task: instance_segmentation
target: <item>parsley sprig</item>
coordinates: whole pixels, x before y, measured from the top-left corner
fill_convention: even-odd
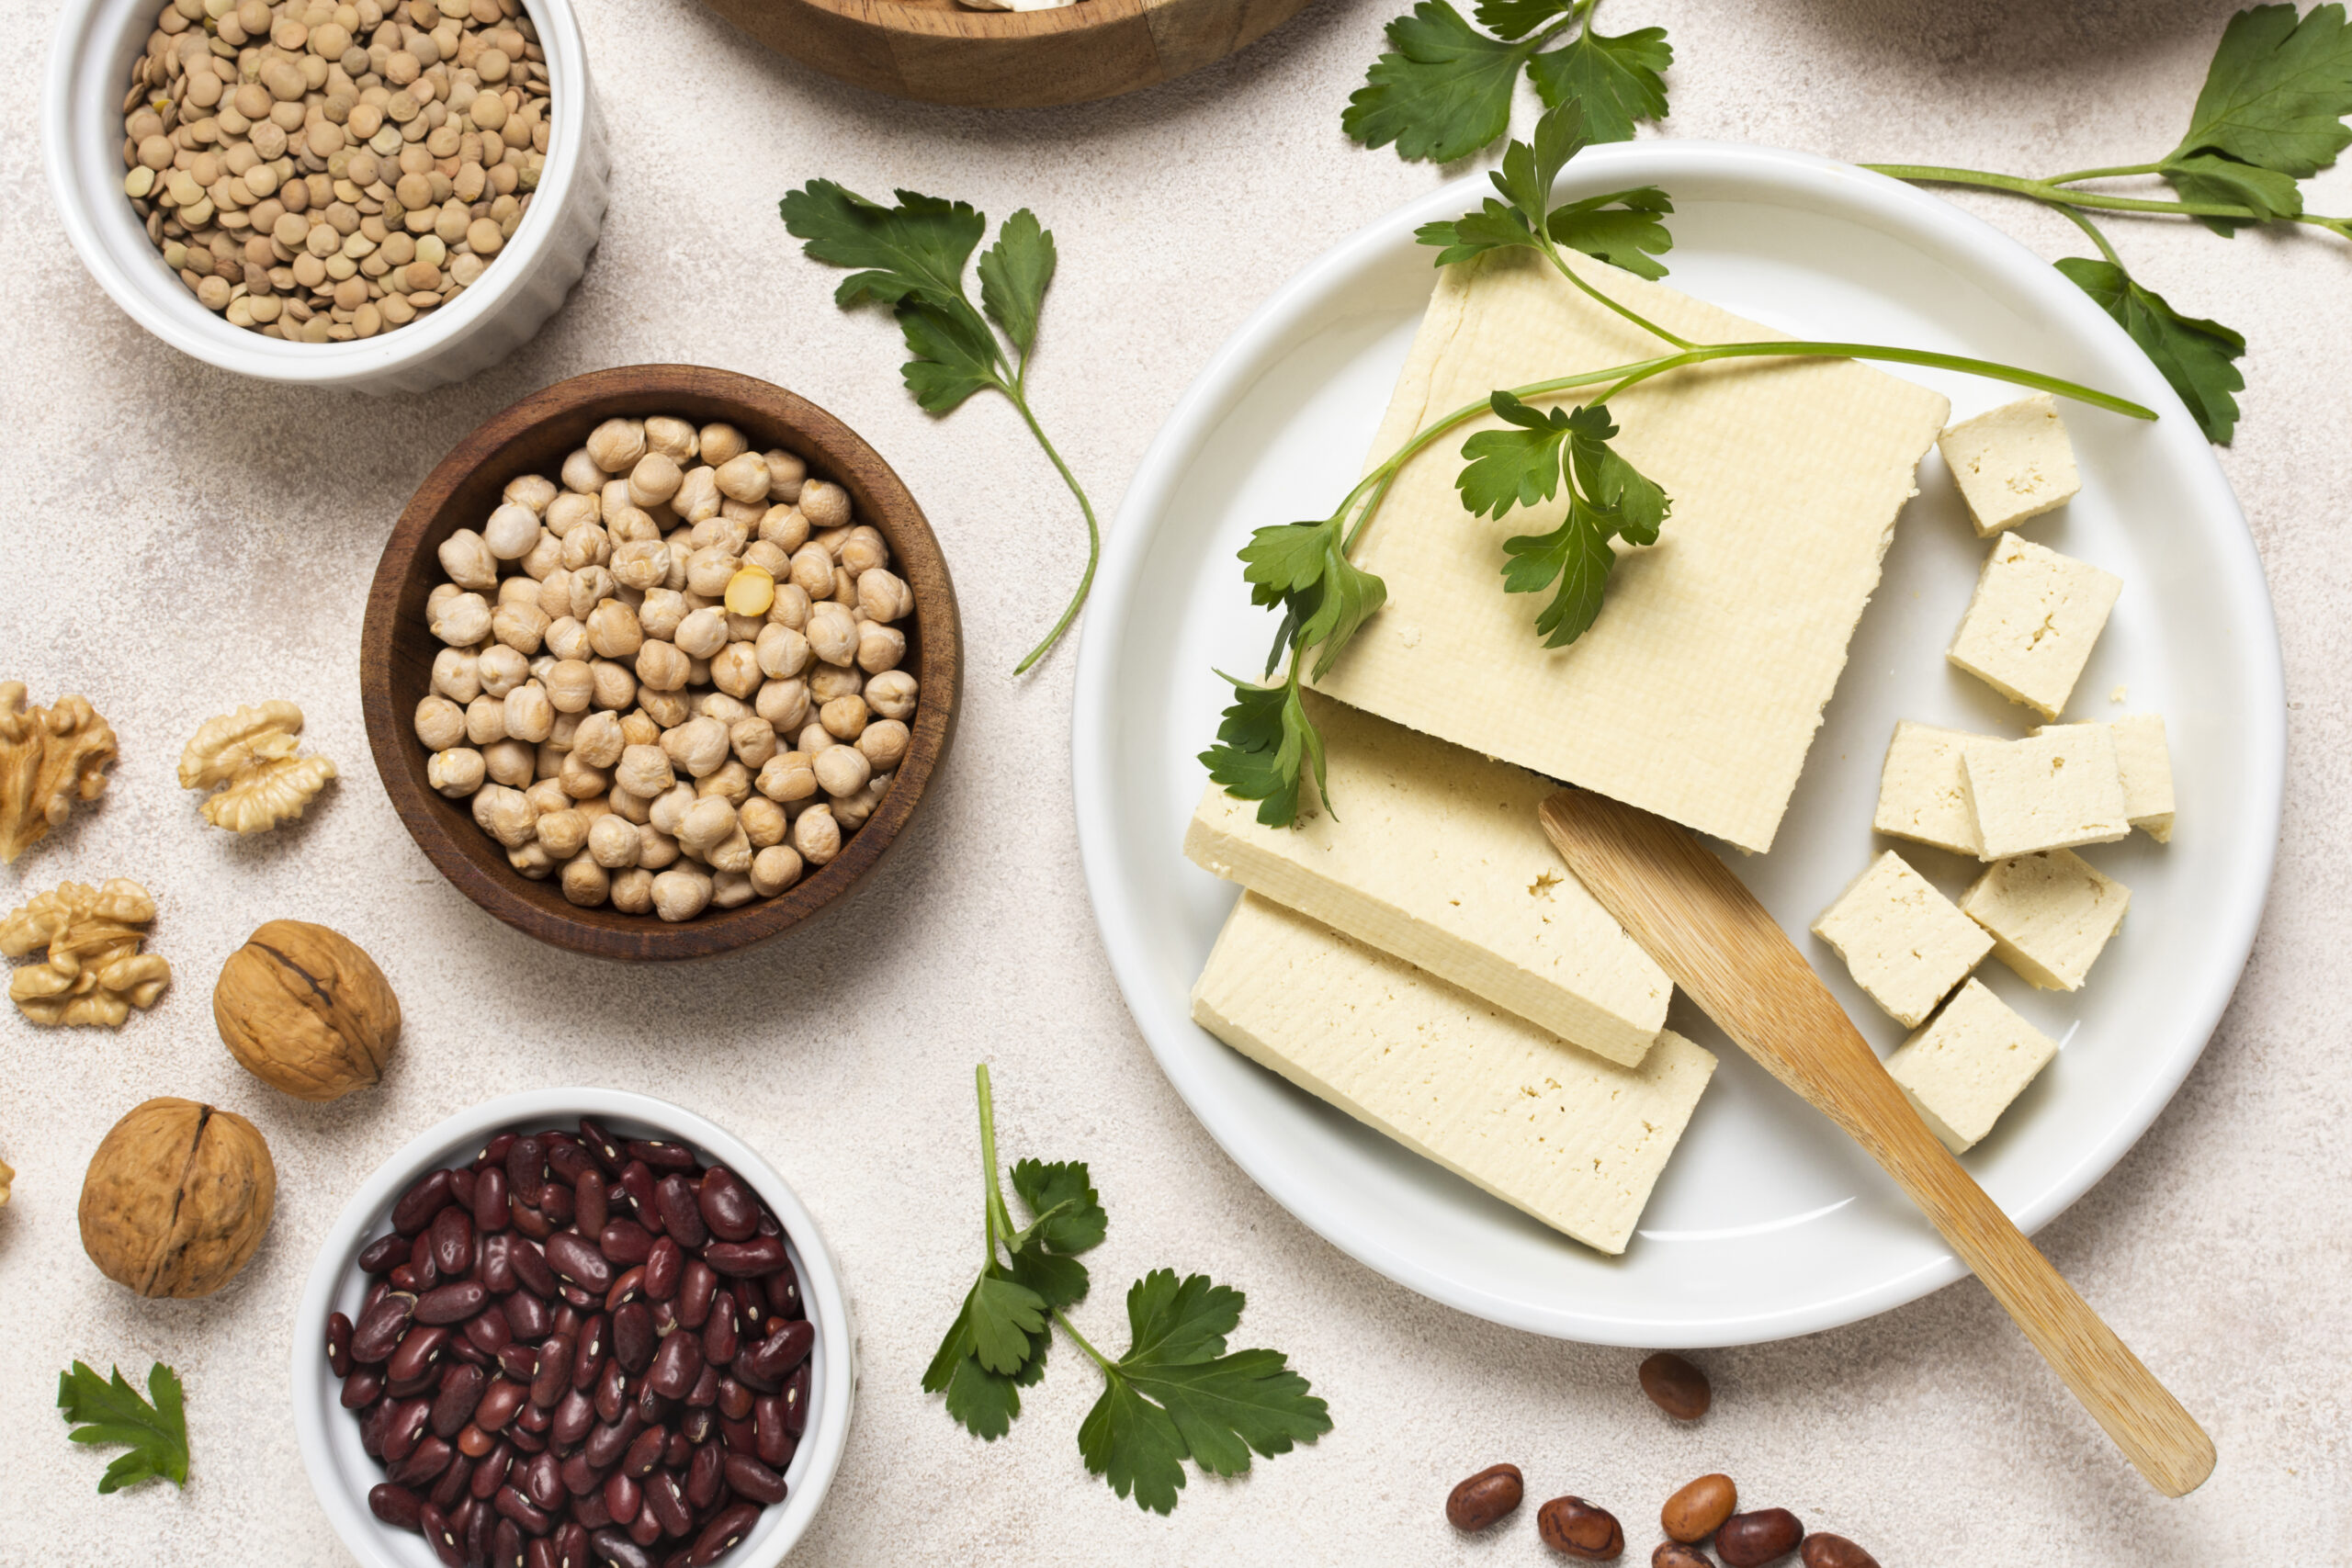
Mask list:
[[[1057,1325],[1102,1372],[1105,1389],[1080,1425],[1078,1442],[1087,1469],[1146,1509],[1167,1515],[1186,1483],[1185,1459],[1221,1477],[1247,1472],[1252,1455],[1273,1458],[1331,1429],[1326,1404],[1273,1349],[1226,1350],[1247,1298],[1203,1275],[1179,1276],[1164,1268],[1137,1280],[1127,1293],[1130,1348],[1114,1360],[1089,1343],[1064,1314],[1089,1292],[1089,1272],[1077,1257],[1102,1242],[1108,1222],[1084,1163],[1018,1162],[1012,1169],[1012,1187],[1031,1218],[1016,1225],[1001,1183],[989,1073],[984,1064],[976,1070],[984,1174],[984,1263],[925,1374],[924,1391],[944,1393],[949,1415],[988,1441],[1005,1435],[1020,1410],[1019,1391],[1043,1378],[1053,1327]]]
[[[986,218],[968,204],[899,190],[897,207],[885,207],[821,178],[786,195],[778,207],[786,228],[813,261],[858,269],[839,285],[834,299],[842,310],[875,302],[893,311],[911,357],[900,369],[907,388],[925,412],[944,416],[981,390],[994,390],[1009,400],[1078,502],[1088,526],[1089,547],[1085,571],[1061,617],[1013,671],[1023,674],[1043,658],[1073,622],[1090,592],[1099,558],[1100,530],[1090,499],[1041,427],[1029,400],[1026,378],[1037,338],[1042,302],[1058,263],[1054,240],[1028,209],[1020,209],[1000,226],[996,241],[978,259],[981,301],[976,310],[965,288],[965,268],[987,230]]]
[[[74,1443],[124,1445],[130,1450],[114,1459],[96,1486],[104,1495],[160,1475],[185,1488],[189,1461],[182,1386],[174,1370],[159,1362],[153,1365],[147,1379],[152,1404],[129,1384],[117,1366],[108,1382],[78,1359],[61,1377],[57,1404],[66,1421],[74,1424],[68,1438]]]
[[[1300,697],[1304,681],[1322,677],[1386,597],[1383,581],[1348,558],[1404,465],[1439,437],[1484,413],[1505,423],[1466,439],[1456,485],[1470,513],[1498,517],[1568,494],[1567,513],[1551,532],[1506,538],[1500,570],[1505,592],[1551,594],[1533,620],[1536,634],[1554,649],[1577,641],[1597,618],[1619,542],[1654,545],[1672,508],[1669,497],[1611,446],[1619,433],[1607,401],[1640,382],[1695,365],[1733,358],[1854,358],[1962,371],[2055,394],[2141,420],[2157,417],[2143,406],[2056,377],[1972,357],[1883,344],[1801,341],[1697,344],[1656,324],[1582,276],[1563,253],[1563,245],[1652,277],[1664,276],[1671,199],[1653,186],[1553,205],[1550,192],[1559,172],[1590,142],[1581,105],[1569,100],[1544,113],[1530,142],[1512,141],[1490,180],[1499,196],[1458,220],[1424,225],[1416,238],[1437,249],[1440,266],[1504,249],[1531,249],[1582,292],[1660,340],[1670,351],[1639,361],[1497,390],[1428,424],[1361,479],[1327,519],[1259,528],[1240,553],[1254,604],[1284,610],[1261,684],[1218,673],[1236,689],[1213,746],[1199,757],[1214,780],[1237,798],[1258,801],[1257,820],[1272,827],[1295,823],[1306,773],[1330,812],[1323,744]],[[1589,403],[1538,411],[1531,400],[1598,388]]]

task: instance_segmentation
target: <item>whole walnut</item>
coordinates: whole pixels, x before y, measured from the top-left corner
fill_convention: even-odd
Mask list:
[[[225,962],[212,998],[216,1024],[227,1048],[246,1069],[284,1092],[311,1101],[327,1101],[379,1080],[399,1036],[402,1016],[395,995],[373,960],[349,939],[321,924],[280,919],[264,924]]]
[[[133,1109],[113,1127],[91,1159],[78,1207],[84,1249],[103,1273],[146,1297],[205,1296],[221,1288],[243,1268],[262,1240],[273,1213],[277,1175],[266,1145],[251,1122],[198,1101],[158,1097]]]

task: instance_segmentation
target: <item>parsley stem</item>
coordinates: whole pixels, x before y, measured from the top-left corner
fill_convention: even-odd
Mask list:
[[[1079,614],[1090,592],[1099,561],[1100,530],[1096,514],[1084,491],[1042,428],[1029,406],[1022,383],[1023,378],[1016,378],[1012,383],[1001,385],[1080,504],[1088,527],[1089,546],[1087,563],[1081,580],[1062,615],[1044,639],[1021,660],[1014,671],[1015,676],[1025,673],[1052,649]]]
[[[2267,216],[2238,205],[2131,197],[2082,191],[2062,185],[2063,181],[2156,171],[2127,168],[2086,171],[2045,181],[1981,171],[1938,166],[1865,163],[1861,167],[1911,183],[1955,184],[2004,191],[2052,206],[2162,215],[2219,218],[2252,223],[2266,221]],[[2342,233],[2350,220],[2301,212],[2280,217]]]
[[[2057,209],[2089,236],[2109,263],[2127,272],[2120,256],[2100,229],[2080,211],[2070,207],[2061,207]]]
[[[985,1184],[984,1211],[984,1243],[988,1266],[997,1264],[996,1244],[1001,1235],[1009,1235],[1014,1231],[1003,1199],[996,1156],[991,1089],[986,1063],[976,1066],[976,1077]]]
[[[1679,348],[1691,347],[1691,342],[1651,321],[1594,286],[1567,265],[1549,235],[1539,231],[1537,236],[1544,254],[1555,269],[1573,285],[1589,297],[1643,330]]]
[[[1049,1309],[1054,1321],[1108,1376],[1115,1371],[1114,1364],[1095,1348],[1075,1326],[1058,1307]]]
[[[2096,179],[2126,177],[2154,175],[2161,172],[2162,165],[2154,163],[2132,165],[2120,165],[2084,170],[2047,176],[2041,183],[2052,186],[2064,186]]]

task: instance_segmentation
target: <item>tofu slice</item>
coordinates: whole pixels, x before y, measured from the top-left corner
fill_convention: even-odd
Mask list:
[[[1986,682],[2001,694],[2052,720],[2062,712],[2119,595],[2122,581],[2110,573],[2005,532],[1989,553],[1971,604],[1947,656],[1950,662]]]
[[[1988,536],[2052,510],[2077,494],[2081,484],[2071,442],[2052,395],[2037,393],[1951,426],[1938,439],[1938,445],[1969,509],[1979,536]]]
[[[1811,928],[1844,959],[1855,979],[1883,1010],[1906,1027],[1917,1028],[1937,1006],[1992,950],[1994,940],[1899,856],[1890,851],[1877,857]]]
[[[1469,516],[1453,487],[1464,439],[1499,423],[1487,414],[1437,440],[1404,467],[1360,545],[1359,563],[1385,580],[1388,600],[1318,686],[1329,694],[1403,725],[1644,807],[1753,852],[1769,849],[1879,573],[1893,525],[1950,407],[1944,397],[1851,361],[1784,360],[1710,367],[1653,379],[1611,401],[1620,453],[1666,491],[1673,503],[1659,545],[1622,555],[1597,624],[1571,647],[1546,650],[1532,628],[1543,596],[1502,592],[1503,541],[1555,527],[1566,499],[1490,519]],[[1445,268],[1373,448],[1376,464],[1434,418],[1504,388],[1655,356],[1658,342],[1585,297],[1530,252],[1496,252]],[[1572,253],[1567,262],[1633,309],[1693,340],[1762,340],[1783,334]]]
[[[2131,897],[2128,888],[2096,870],[2070,851],[2062,849],[2000,861],[1987,868],[1962,898],[1961,909],[1994,936],[1994,955],[2036,988],[2075,990],[2123,919]]]
[[[2176,806],[2164,721],[2159,715],[2131,715],[2105,725],[2113,741],[2128,818],[2132,826],[2148,832],[2158,842],[2169,842]],[[2033,732],[2040,736],[2052,727],[2044,727]]]
[[[1976,980],[1971,978],[1929,1026],[1917,1033],[1887,1059],[1886,1067],[1933,1132],[1955,1154],[1962,1153],[1988,1134],[1996,1120],[2057,1053],[2058,1047]]]
[[[1209,784],[1187,829],[1183,851],[1195,863],[1423,969],[1612,1062],[1638,1064],[1663,1025],[1672,987],[1667,976],[1570,875],[1539,825],[1537,808],[1556,785],[1521,771],[1310,694],[1305,699],[1326,744],[1329,784],[1340,815],[1319,809],[1290,829],[1258,824],[1254,806]]]
[[[1621,1253],[1715,1065],[1713,1055],[1671,1031],[1661,1032],[1639,1068],[1610,1063],[1409,964],[1251,892],[1242,893],[1193,993],[1193,1017],[1228,1045],[1419,1154],[1578,1241],[1609,1254]]]
[[[2104,723],[2043,726],[2025,739],[1971,739],[1962,749],[1962,769],[1981,842],[1980,858],[1990,861],[2046,850],[2119,840],[2128,836],[2132,828],[2112,733]]]
[[[1982,846],[1962,770],[1962,749],[1969,741],[1984,738],[1907,720],[1898,720],[1883,766],[1881,790],[1872,826],[1877,832],[1915,840],[1964,855],[1978,856]]]

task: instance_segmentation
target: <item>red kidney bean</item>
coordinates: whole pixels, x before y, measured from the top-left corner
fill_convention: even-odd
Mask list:
[[[438,1507],[428,1503],[422,1506],[418,1528],[440,1562],[447,1568],[465,1568],[462,1540],[462,1526],[453,1528],[448,1517]]]
[[[452,1365],[443,1375],[431,1409],[429,1425],[437,1436],[453,1440],[469,1422],[488,1385],[488,1375],[479,1368],[462,1363]]]
[[[655,1236],[647,1227],[632,1220],[617,1219],[608,1223],[596,1238],[596,1248],[616,1270],[643,1263],[650,1258]]]
[[[477,1280],[462,1280],[432,1289],[417,1300],[413,1312],[418,1322],[432,1325],[459,1324],[481,1312],[491,1301],[491,1292],[486,1285]]]
[[[626,1145],[628,1155],[658,1171],[694,1171],[700,1164],[690,1148],[681,1144],[664,1141],[629,1140]]]
[[[598,1304],[598,1294],[566,1281],[559,1287],[562,1302],[571,1307],[575,1320],[579,1312],[593,1309]]]
[[[573,1184],[574,1223],[582,1235],[599,1235],[611,1218],[607,1182],[602,1171],[593,1168],[581,1173]]]
[[[497,1433],[504,1429],[526,1402],[527,1392],[523,1384],[503,1377],[490,1384],[477,1407],[473,1423],[486,1432]]]
[[[469,1421],[460,1431],[456,1440],[460,1454],[480,1461],[491,1454],[501,1446],[500,1441]]]
[[[386,1382],[383,1373],[379,1369],[356,1368],[344,1382],[340,1398],[343,1408],[364,1411],[385,1393]]]
[[[607,1359],[598,1377],[594,1395],[594,1405],[600,1419],[608,1423],[619,1420],[622,1413],[631,1403],[628,1396],[626,1375],[616,1361]]]
[[[364,1274],[378,1275],[388,1273],[392,1268],[406,1262],[412,1246],[408,1239],[394,1232],[377,1239],[361,1251],[356,1264]]]
[[[469,1320],[462,1325],[461,1332],[466,1342],[487,1358],[494,1357],[514,1340],[512,1324],[502,1303],[499,1310],[484,1312]]]
[[[705,1325],[718,1285],[717,1273],[699,1258],[687,1260],[682,1271],[676,1319],[682,1328],[699,1329]]]
[[[436,1168],[413,1184],[395,1204],[391,1215],[391,1224],[396,1234],[409,1237],[416,1236],[452,1198],[448,1170]]]
[[[608,1312],[617,1309],[621,1304],[642,1294],[646,1270],[644,1264],[628,1269],[618,1275],[606,1293],[604,1303],[605,1309]]]
[[[453,1204],[437,1213],[426,1233],[431,1242],[433,1261],[442,1275],[452,1280],[465,1277],[472,1269],[476,1243],[475,1225],[467,1211]]]
[[[393,1403],[383,1430],[382,1457],[388,1464],[395,1464],[408,1456],[426,1431],[430,1404],[421,1398]]]
[[[503,1232],[511,1223],[509,1188],[503,1168],[492,1168],[481,1172],[478,1176],[471,1210],[473,1222],[478,1231],[486,1235]]]
[[[394,1290],[412,1294],[420,1294],[432,1286],[425,1274],[411,1263],[402,1263],[389,1273],[385,1278]]]
[[[719,1379],[717,1393],[717,1406],[721,1416],[732,1420],[744,1420],[751,1416],[752,1405],[752,1392],[730,1375]]]
[[[684,1568],[705,1568],[715,1563],[746,1536],[756,1524],[761,1511],[758,1506],[749,1503],[741,1503],[723,1508],[706,1525],[684,1560]],[[629,1564],[622,1564],[620,1568],[635,1568]]]
[[[579,1235],[568,1232],[549,1236],[546,1246],[546,1262],[557,1277],[600,1292],[609,1288],[614,1277],[614,1269],[607,1258]]]
[[[576,1214],[574,1190],[567,1184],[551,1181],[543,1187],[538,1211],[551,1226],[559,1230],[571,1226]]]
[[[677,1478],[667,1471],[658,1472],[644,1483],[645,1508],[654,1516],[664,1534],[673,1537],[684,1536],[692,1529],[693,1519]]]
[[[478,1241],[476,1264],[472,1276],[489,1287],[493,1294],[503,1295],[518,1287],[512,1258],[512,1236],[505,1231],[481,1234]]]
[[[517,1433],[526,1433],[543,1437],[552,1426],[552,1415],[548,1409],[526,1402],[514,1417],[514,1427]],[[530,1451],[537,1451],[543,1443],[532,1446]]]
[[[662,1467],[683,1473],[691,1460],[694,1445],[681,1430],[672,1429],[669,1433],[662,1458]]]
[[[525,1134],[517,1138],[508,1150],[504,1163],[510,1199],[527,1207],[537,1207],[540,1199],[540,1190],[545,1179],[545,1146],[542,1139],[536,1135]]]
[[[365,1320],[368,1313],[372,1312],[392,1290],[388,1277],[373,1279],[358,1312],[353,1314],[355,1324]]]
[[[1865,1550],[1849,1539],[1833,1533],[1818,1532],[1804,1537],[1800,1552],[1803,1568],[1879,1568],[1875,1559]]]
[[[359,1420],[359,1432],[363,1451],[372,1458],[381,1458],[384,1432],[396,1407],[392,1402],[379,1400],[362,1411]]]
[[[541,1451],[547,1447],[544,1437],[534,1433],[526,1426],[527,1419],[534,1413],[526,1404],[506,1429],[504,1436],[518,1455],[524,1460]]]
[[[501,1371],[514,1381],[527,1384],[536,1377],[540,1362],[540,1352],[536,1347],[514,1341],[498,1352],[497,1362]]]
[[[475,1463],[461,1453],[456,1453],[435,1484],[429,1499],[445,1509],[454,1506],[468,1495]]]
[[[364,1314],[354,1330],[351,1349],[352,1360],[364,1366],[386,1361],[407,1333],[418,1299],[407,1293],[395,1292],[388,1294]]]
[[[470,1499],[462,1508],[470,1511],[465,1525],[465,1551],[469,1568],[486,1568],[493,1542],[499,1517],[493,1507]]]
[[[789,1378],[782,1396],[786,1432],[796,1439],[804,1434],[808,1413],[808,1403],[812,1381],[812,1364],[804,1362]]]
[[[328,1321],[326,1338],[327,1354],[331,1370],[337,1378],[348,1377],[353,1366],[350,1350],[354,1325],[350,1317],[340,1312],[332,1313]]]
[[[568,1301],[556,1308],[552,1332],[565,1335],[576,1341],[581,1328],[585,1320],[581,1310],[572,1306]]]
[[[521,1491],[535,1506],[545,1511],[552,1511],[560,1507],[569,1494],[561,1480],[561,1461],[552,1453],[544,1452],[534,1457],[523,1469]]]
[[[716,1404],[720,1378],[719,1369],[705,1361],[683,1400],[689,1408],[707,1408]]]
[[[428,1432],[420,1438],[408,1455],[388,1467],[388,1475],[397,1483],[413,1488],[422,1486],[441,1474],[455,1455],[450,1444]]]
[[[752,1195],[732,1172],[716,1166],[703,1175],[696,1195],[699,1213],[709,1231],[722,1240],[739,1242],[750,1239],[758,1230],[757,1209]]]
[[[575,1187],[582,1175],[594,1168],[594,1161],[570,1135],[559,1133],[545,1135],[547,1167],[561,1183],[568,1187]]]
[[[659,1541],[662,1533],[657,1517],[648,1509],[641,1506],[639,1516],[627,1529],[630,1540],[649,1549]]]
[[[601,1490],[601,1497],[611,1518],[624,1526],[634,1521],[641,1506],[642,1491],[637,1481],[617,1469],[604,1480]]]
[[[705,1359],[712,1363],[724,1365],[736,1359],[741,1344],[734,1293],[727,1289],[714,1292],[710,1314],[702,1336],[702,1347]]]
[[[786,1493],[786,1484],[783,1476],[753,1457],[741,1454],[729,1454],[723,1461],[726,1483],[734,1492],[751,1501],[769,1505],[783,1501]]]
[[[606,1528],[592,1532],[588,1542],[592,1560],[605,1568],[657,1568],[655,1558],[633,1541],[628,1534],[617,1529]]]
[[[664,1337],[679,1328],[674,1301],[651,1301],[650,1305],[657,1334]]]
[[[550,1535],[554,1527],[554,1519],[515,1487],[510,1484],[500,1490],[492,1501],[497,1513],[535,1536]]]
[[[570,1376],[575,1344],[568,1336],[560,1333],[551,1336],[539,1348],[536,1371],[530,1385],[530,1399],[533,1405],[542,1409],[551,1409],[570,1388]]]
[[[461,1326],[459,1337],[452,1340],[448,1348],[450,1357],[453,1362],[461,1361],[487,1370],[496,1365],[494,1356],[485,1353],[469,1338],[464,1337],[464,1330]],[[491,1312],[471,1322],[489,1320],[503,1325],[503,1314]]]
[[[453,1335],[449,1327],[421,1324],[410,1329],[386,1364],[385,1376],[396,1392],[404,1384],[438,1382],[437,1363]],[[417,1390],[402,1391],[401,1397]]]
[[[616,1421],[595,1427],[589,1435],[583,1449],[584,1455],[594,1469],[605,1470],[616,1465],[643,1427],[642,1419],[633,1403],[624,1409]]]
[[[525,1555],[524,1536],[511,1520],[500,1519],[493,1529],[489,1568],[527,1568]]]
[[[545,1568],[590,1568],[588,1554],[588,1530],[580,1522],[561,1524],[552,1540],[554,1561]]]
[[[583,1495],[601,1487],[605,1477],[587,1460],[585,1454],[575,1452],[560,1461],[558,1474],[565,1491],[572,1496]]]
[[[775,1315],[796,1320],[807,1316],[800,1284],[796,1271],[787,1257],[784,1267],[762,1280],[771,1307]]]
[[[546,1214],[510,1197],[509,1203],[509,1216],[515,1229],[527,1237],[544,1243],[558,1228]]]
[[[753,1278],[772,1274],[786,1266],[787,1260],[784,1244],[780,1236],[760,1235],[746,1243],[714,1242],[702,1250],[702,1259],[719,1274],[738,1278]]]
[[[478,1462],[469,1488],[471,1495],[486,1502],[504,1484],[513,1464],[514,1451],[510,1445],[500,1439]]]
[[[576,1389],[568,1389],[555,1408],[549,1434],[553,1446],[561,1450],[571,1450],[581,1443],[596,1420],[593,1403],[585,1392]]]
[[[647,1375],[647,1386],[664,1398],[683,1401],[692,1391],[705,1366],[702,1346],[690,1334],[675,1333],[660,1341]]]
[[[367,1496],[370,1511],[381,1521],[397,1529],[417,1532],[421,1528],[423,1500],[410,1488],[396,1483],[387,1483],[373,1487]]]
[[[635,1399],[635,1405],[644,1422],[649,1425],[660,1424],[666,1417],[668,1402],[641,1384]]]
[[[748,1351],[750,1369],[758,1375],[773,1382],[780,1383],[786,1375],[808,1359],[815,1343],[815,1327],[804,1320],[788,1323]]]
[[[630,1216],[650,1228],[658,1228],[661,1223],[654,1199],[656,1179],[650,1167],[640,1160],[632,1159],[622,1170],[613,1183],[627,1200]]]
[[[551,1311],[543,1301],[526,1291],[519,1290],[503,1299],[500,1305],[514,1337],[535,1341],[545,1337],[552,1329]]]
[[[781,1395],[769,1395],[755,1400],[753,1416],[754,1441],[752,1450],[763,1462],[780,1469],[788,1461],[793,1435],[786,1429],[785,1406]]]
[[[678,1430],[690,1446],[699,1446],[708,1442],[716,1428],[714,1410],[707,1407],[690,1407],[680,1416]]]
[[[644,1264],[643,1288],[648,1299],[659,1302],[671,1302],[678,1293],[685,1261],[685,1253],[673,1237],[666,1235],[656,1239]]]
[[[552,1299],[558,1294],[558,1280],[543,1248],[525,1237],[516,1237],[510,1246],[509,1252],[517,1287],[543,1299]]]
[[[599,1372],[605,1354],[610,1320],[601,1312],[585,1318],[576,1336],[574,1350],[569,1371],[572,1387],[584,1390],[592,1387]]]
[[[625,1165],[627,1156],[618,1142],[613,1139],[592,1119],[583,1118],[578,1122],[580,1139],[583,1147],[608,1175],[616,1176]]]
[[[530,1540],[526,1544],[525,1568],[558,1568],[560,1561],[555,1537]],[[559,1525],[559,1535],[564,1527]]]
[[[613,1357],[622,1370],[633,1376],[644,1372],[650,1361],[656,1345],[650,1312],[641,1301],[623,1304],[612,1316]]]
[[[662,1223],[662,1229],[687,1250],[697,1250],[710,1240],[710,1235],[701,1214],[695,1191],[685,1177],[674,1172],[661,1177],[655,1187],[655,1206]]]
[[[641,1482],[660,1467],[669,1434],[661,1427],[650,1427],[641,1431],[630,1444],[619,1462],[619,1472]]]
[[[1788,1509],[1773,1508],[1736,1514],[1722,1523],[1715,1535],[1715,1552],[1729,1568],[1758,1568],[1796,1551],[1805,1533],[1802,1521]]]
[[[472,1164],[473,1168],[479,1173],[493,1167],[503,1169],[506,1155],[518,1135],[511,1131],[497,1134],[478,1155]]]
[[[718,1422],[722,1442],[729,1451],[757,1453],[759,1449],[753,1422],[722,1419]]]
[[[477,1188],[479,1177],[477,1172],[466,1168],[452,1168],[450,1171],[452,1203],[462,1211],[470,1211]]]

